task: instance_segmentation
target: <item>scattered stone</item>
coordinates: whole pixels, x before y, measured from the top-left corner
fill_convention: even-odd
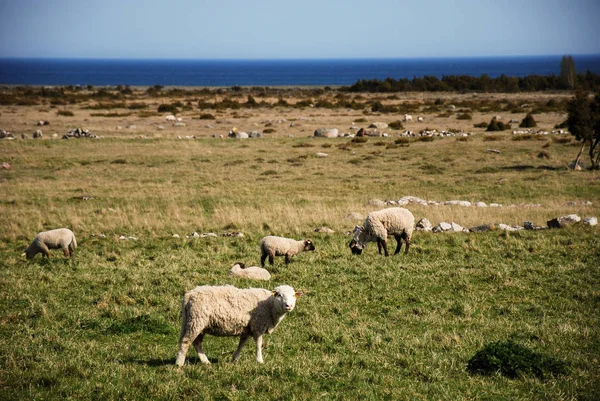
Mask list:
[[[386,206],[386,202],[383,201],[379,199],[370,199],[367,203],[369,206],[382,207]]]
[[[318,128],[318,129],[314,131],[314,136],[317,137],[333,138],[338,137],[338,129],[336,128]]]
[[[596,217],[590,216],[592,217],[586,217],[583,219],[583,223],[587,224],[590,226],[596,226],[598,223],[598,221]]]
[[[349,214],[345,217],[345,219],[352,220],[363,220],[364,218],[362,215],[356,212],[353,212]]]
[[[417,222],[416,227],[417,231],[424,231],[428,232],[432,231],[432,225],[430,221],[427,218],[423,218]]]
[[[263,133],[262,133],[258,131],[251,131],[249,135],[249,138],[263,138]]]
[[[501,153],[500,150],[492,149],[488,149],[484,152],[488,153],[492,153],[499,154]]]
[[[173,234],[172,237],[175,238],[180,238],[179,234]]]
[[[326,153],[320,152],[318,152],[314,155],[317,157],[327,157],[330,156]]]
[[[482,201],[478,202],[474,205],[477,207],[487,207],[488,205],[484,202],[480,202]]]
[[[120,240],[137,240],[137,237],[131,236],[126,236],[122,235],[117,238]]]
[[[93,238],[95,237],[102,238],[106,238],[106,235],[101,233],[99,234],[92,234],[89,236]]]
[[[459,224],[452,222],[451,225],[451,230],[454,232],[464,232],[466,230],[468,233],[468,230],[467,230],[461,226]]]
[[[561,228],[578,222],[582,220],[581,219],[578,215],[574,214],[570,214],[570,215],[558,217],[550,220],[547,223],[548,227],[551,228]]]
[[[325,226],[323,226],[315,229],[314,231],[318,233],[325,233],[330,234],[335,233],[335,231]]]
[[[229,237],[244,237],[244,234],[241,232],[226,232],[222,234],[222,236]]]
[[[519,231],[524,229],[523,227],[517,226],[511,226],[506,224],[500,223],[497,227],[502,230],[509,231]]]
[[[368,128],[381,129],[386,129],[388,128],[388,124],[383,122],[374,122],[368,126]]]
[[[488,232],[494,229],[494,226],[489,224],[482,224],[484,225],[480,225],[470,228],[469,231],[472,232]]]
[[[7,162],[3,162],[0,166],[1,169],[11,169],[11,165]]]
[[[204,233],[200,234],[201,239],[202,238],[209,237],[217,237],[219,236],[215,233],[210,232],[208,233]]]

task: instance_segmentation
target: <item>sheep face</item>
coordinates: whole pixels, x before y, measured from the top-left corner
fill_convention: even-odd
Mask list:
[[[273,290],[273,296],[275,300],[274,304],[274,308],[278,309],[279,314],[283,314],[292,311],[295,307],[297,297],[303,296],[301,292],[297,292],[290,286],[285,285],[277,287]]]
[[[364,248],[364,240],[362,243],[360,240],[361,235],[364,233],[364,227],[362,226],[355,226],[354,230],[353,231],[353,238],[350,243],[349,245],[353,255],[360,255],[362,252]]]
[[[304,242],[304,246],[303,250],[306,251],[311,251],[315,250],[315,246],[314,245],[310,239],[306,239]]]

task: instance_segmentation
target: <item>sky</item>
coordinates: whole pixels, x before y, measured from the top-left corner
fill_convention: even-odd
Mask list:
[[[0,57],[74,58],[236,59],[375,58],[483,57],[495,56],[600,54],[600,0],[304,0],[298,1],[276,0],[171,0],[0,0]]]

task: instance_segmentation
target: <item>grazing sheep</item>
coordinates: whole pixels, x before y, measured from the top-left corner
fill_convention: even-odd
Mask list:
[[[65,256],[73,256],[74,251],[77,246],[77,243],[73,232],[66,228],[62,228],[38,233],[25,252],[27,259],[32,259],[37,253],[41,253],[47,257],[50,257],[49,249],[57,249],[62,248]]]
[[[258,363],[263,363],[262,350],[262,336],[266,333],[271,333],[283,319],[287,313],[294,309],[297,297],[303,295],[287,285],[278,286],[272,291],[257,288],[239,289],[230,285],[225,286],[199,286],[185,294],[182,303],[182,322],[178,353],[176,359],[176,365],[183,366],[189,345],[193,344],[202,363],[210,364],[202,346],[202,342],[205,334],[210,334],[216,336],[240,336],[240,342],[232,357],[233,363],[238,360],[242,349],[251,335],[256,342],[256,358]]]
[[[285,256],[285,263],[289,264],[293,256],[304,251],[311,251],[315,249],[314,245],[310,239],[300,240],[296,240],[282,237],[272,236],[263,237],[260,242],[261,254],[261,265],[264,267],[267,256],[269,257],[269,261],[272,266],[274,263],[274,256]]]
[[[246,267],[244,263],[238,261],[231,269],[229,275],[232,276],[251,279],[262,280],[270,280],[271,276],[269,272],[265,269],[261,268],[257,266],[252,266]]]
[[[402,240],[406,242],[405,254],[408,252],[414,227],[414,216],[409,210],[402,208],[395,207],[381,210],[369,213],[364,222],[363,226],[356,226],[354,230],[354,237],[350,243],[350,247],[353,254],[360,255],[368,242],[377,242],[380,255],[383,248],[386,257],[389,256],[386,244],[388,234],[393,235],[397,242],[397,247],[394,254],[398,254],[401,248]]]

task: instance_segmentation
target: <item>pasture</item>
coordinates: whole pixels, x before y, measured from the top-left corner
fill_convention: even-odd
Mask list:
[[[309,138],[311,128],[287,138],[280,127],[276,135],[250,140],[214,139],[205,135],[189,141],[148,130],[146,138],[118,133],[78,108],[65,126],[86,120],[104,139],[0,141],[0,162],[9,162],[12,168],[0,171],[0,398],[5,399],[217,399],[228,400],[379,399],[402,400],[594,400],[600,398],[600,240],[598,227],[579,224],[561,229],[509,232],[498,229],[483,233],[428,233],[415,231],[409,253],[384,258],[371,243],[360,257],[351,254],[346,233],[363,220],[348,218],[352,212],[363,216],[376,209],[371,199],[394,200],[410,195],[429,200],[498,203],[503,207],[427,206],[408,204],[417,221],[425,216],[434,224],[453,221],[465,227],[487,224],[523,225],[524,220],[541,226],[554,217],[570,214],[600,217],[600,173],[589,171],[568,171],[565,166],[574,159],[579,147],[575,141],[533,135],[517,141],[508,133],[478,133],[463,140],[456,138],[398,141],[395,135],[358,141],[347,138]],[[241,287],[274,287],[284,283],[304,292],[292,313],[263,342],[264,365],[256,364],[252,339],[236,364],[229,363],[238,339],[206,336],[203,347],[213,364],[205,367],[191,349],[185,366],[179,370],[174,363],[179,339],[181,302],[184,292],[201,284],[231,284]],[[468,374],[467,361],[488,343],[511,340],[568,365],[567,374],[511,378]],[[288,266],[277,257],[270,283],[228,278],[228,270],[237,260],[253,266],[260,263],[259,239],[268,234],[312,239],[317,250],[298,254]],[[73,259],[66,259],[56,250],[50,259],[25,260],[21,254],[38,231],[60,227],[72,228],[79,243]],[[362,114],[327,110],[314,124],[347,125]],[[13,114],[33,113],[30,105],[3,109],[0,121],[18,128]],[[223,126],[248,124],[244,119],[265,118],[253,109],[246,118],[228,111]],[[217,237],[187,238],[192,232],[217,233]],[[390,121],[398,116],[365,116],[370,121]],[[331,227],[333,235],[313,232],[319,226]],[[557,123],[558,117],[544,115],[539,120]],[[223,235],[242,231],[243,238]],[[490,117],[474,114],[475,122]]]

